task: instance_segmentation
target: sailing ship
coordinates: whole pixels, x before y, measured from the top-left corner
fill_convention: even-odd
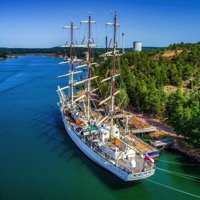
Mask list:
[[[57,90],[59,97],[58,105],[59,105],[65,128],[69,136],[81,151],[89,158],[97,164],[115,175],[125,181],[133,181],[147,178],[153,175],[155,171],[155,162],[148,154],[148,152],[142,152],[136,148],[137,139],[127,128],[123,129],[116,124],[116,111],[120,108],[115,106],[115,96],[121,91],[115,91],[115,80],[118,75],[116,72],[116,56],[120,53],[117,49],[116,36],[117,26],[118,26],[116,13],[114,16],[114,21],[106,24],[114,27],[114,33],[113,50],[109,54],[113,60],[112,71],[111,76],[100,81],[110,81],[111,87],[110,96],[103,100],[99,100],[96,108],[91,105],[92,94],[99,89],[92,88],[92,80],[98,80],[98,76],[91,76],[91,71],[92,67],[98,64],[91,61],[91,47],[94,45],[90,35],[91,25],[96,22],[91,19],[91,14],[89,14],[88,20],[80,22],[88,24],[87,56],[86,61],[80,65],[76,65],[80,62],[73,54],[73,49],[80,46],[74,43],[73,38],[73,32],[77,27],[74,26],[72,21],[70,26],[64,26],[71,30],[71,41],[69,46],[66,45],[62,47],[70,47],[70,58],[62,63],[68,62],[70,67],[69,73],[59,76],[59,78],[69,76],[69,85],[62,87],[58,86]],[[81,71],[75,71],[83,67],[87,67],[87,78],[76,82],[74,79],[75,74],[81,73]],[[85,83],[86,85],[85,91],[78,95],[75,94],[74,86]],[[99,107],[106,103],[109,111],[107,116],[100,111]],[[127,114],[129,113],[123,110],[123,115]],[[68,94],[65,92],[68,88]]]

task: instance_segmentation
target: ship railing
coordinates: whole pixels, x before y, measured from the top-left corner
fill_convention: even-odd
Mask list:
[[[131,174],[132,173],[133,173],[139,176],[139,174],[145,174],[149,172],[149,173],[153,170],[153,166],[150,166],[143,169],[143,171],[142,171],[137,168],[135,168],[124,166],[120,164],[108,156],[104,153],[96,146],[90,143],[93,141],[88,141],[84,143],[95,152],[98,154],[100,154],[104,159],[110,163],[116,165],[114,166],[118,167],[127,173]],[[83,141],[80,134],[77,134],[77,133],[75,130],[77,136]]]
[[[98,147],[94,146],[93,148],[93,152],[94,151],[102,156],[104,159],[113,164],[115,164],[116,167],[118,167],[127,173],[131,174],[131,173],[135,172],[133,173],[140,173],[139,169],[138,168],[136,172],[136,169],[132,168],[129,168],[122,165],[118,163],[114,160],[109,158],[106,154],[101,151]]]
[[[97,152],[96,153],[101,155],[104,159],[113,164],[114,163],[116,167],[118,167],[127,173],[130,174],[134,173],[137,176],[145,176],[150,173],[152,172],[155,167],[154,166],[150,166],[145,168],[141,171],[140,169],[136,168],[126,167],[122,165],[121,165],[114,160],[109,158],[108,156],[99,149],[97,148],[99,147],[93,146],[93,151]]]

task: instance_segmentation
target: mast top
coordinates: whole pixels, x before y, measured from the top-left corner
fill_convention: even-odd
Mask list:
[[[70,26],[63,26],[63,28],[75,29],[79,29],[79,28],[74,26],[73,23],[72,19],[70,22]]]
[[[110,22],[106,23],[106,25],[111,26],[120,26],[120,24],[116,22],[116,19],[118,14],[115,12],[114,17],[114,22]]]
[[[89,13],[89,15],[88,20],[84,20],[80,22],[81,24],[84,23],[96,23],[96,21],[92,21],[91,18],[91,13]]]

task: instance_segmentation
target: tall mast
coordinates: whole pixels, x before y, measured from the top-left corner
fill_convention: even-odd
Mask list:
[[[73,86],[74,80],[74,54],[73,56],[74,52],[74,40],[73,42],[74,38],[73,39],[74,35],[74,29],[79,29],[73,25],[73,21],[71,21],[70,26],[64,26],[64,28],[66,28],[70,29],[70,47],[69,45],[70,49],[70,71],[71,73],[69,82],[70,88],[70,93],[72,106],[74,103],[74,90]],[[66,47],[68,46],[64,46],[62,47]]]
[[[111,111],[110,109],[111,114],[110,135],[110,139],[112,139],[113,132],[114,118],[114,113],[115,109],[114,111],[115,97],[115,82],[116,66],[116,50],[117,46],[116,39],[116,29],[118,24],[117,21],[117,15],[115,12],[114,18],[114,22],[112,23],[107,23],[107,25],[112,25],[114,28],[114,33],[113,40],[114,38],[113,45],[113,62],[112,66],[111,83]]]
[[[87,90],[87,107],[88,105],[87,114],[87,119],[89,122],[90,118],[90,90],[91,84],[90,79],[91,73],[90,75],[91,71],[91,65],[90,67],[91,59],[91,51],[90,42],[90,38],[91,32],[90,34],[91,28],[91,16],[89,13],[88,22],[88,61],[87,59],[88,65],[88,75]]]
[[[73,101],[74,97],[73,96],[73,92],[74,94],[73,88],[74,88],[72,84],[74,83],[74,76],[73,74],[74,70],[73,55],[73,49],[74,51],[73,46],[73,23],[71,20],[71,35],[70,50],[70,65],[71,69],[69,70],[73,73],[70,75],[70,80],[71,94],[71,100],[72,106],[74,102]]]
[[[89,122],[90,118],[90,97],[91,81],[90,82],[91,74],[91,25],[92,23],[96,23],[96,22],[91,20],[91,14],[89,14],[88,21],[81,21],[81,23],[88,23],[88,38],[87,47],[88,49],[87,54],[86,58],[87,56],[87,64],[88,72],[87,77],[88,75],[87,80],[88,78],[87,85],[87,90],[86,94],[87,98],[87,119]]]

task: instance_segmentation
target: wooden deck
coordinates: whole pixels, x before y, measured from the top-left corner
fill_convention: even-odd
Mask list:
[[[147,143],[143,141],[134,135],[130,133],[129,132],[128,136],[131,137],[134,142],[133,141],[134,145],[134,146],[140,153],[145,154],[151,152],[157,151],[158,150]]]

